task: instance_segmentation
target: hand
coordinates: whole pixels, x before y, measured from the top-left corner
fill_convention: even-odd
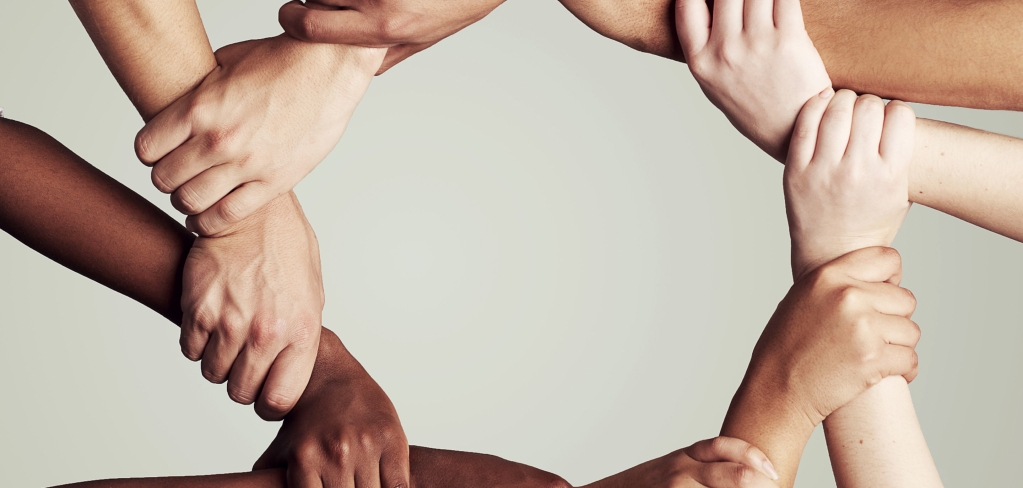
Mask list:
[[[726,116],[739,131],[771,156],[780,161],[784,158],[793,126],[802,106],[811,98],[831,87],[831,81],[820,57],[804,28],[799,0],[716,0],[712,17],[705,0],[678,0],[676,18],[678,34],[689,68],[707,96]]]
[[[183,353],[192,361],[202,359],[202,373],[210,382],[221,383],[227,380],[229,397],[242,404],[256,403],[256,412],[266,420],[279,419],[295,405],[308,381],[315,361],[324,302],[317,240],[292,192],[275,200],[227,234],[212,238],[197,238],[185,262],[183,274],[181,345]]]
[[[914,145],[915,117],[913,110],[905,103],[894,101],[885,106],[882,100],[872,95],[857,96],[848,90],[841,90],[829,99],[829,91],[808,101],[800,114],[793,137],[784,175],[785,196],[792,244],[792,265],[794,276],[798,278],[821,264],[853,250],[873,246],[890,246],[911,205],[908,195],[908,173]]]
[[[216,52],[218,67],[196,88],[152,119],[136,137],[136,153],[144,163],[153,165],[152,181],[161,192],[172,193],[172,204],[189,217],[186,222],[188,229],[205,236],[215,235],[242,220],[278,196],[288,192],[322,161],[338,142],[383,57],[384,50],[304,43],[285,36],[251,41],[227,46]]]
[[[328,330],[324,329],[313,376],[300,401],[285,419],[275,439],[255,464],[254,470],[287,466],[288,487],[298,488],[343,486],[357,488],[406,488],[410,486],[409,447],[397,414],[390,400],[380,387],[348,352],[338,338]]]
[[[698,442],[688,447],[629,469],[623,472],[588,485],[582,488],[727,488],[777,488],[773,480],[779,478],[773,466],[760,450],[742,440],[726,437],[719,437]]]
[[[901,259],[893,248],[874,247],[851,252],[821,267],[795,284],[780,304],[757,343],[745,378],[736,399],[763,411],[792,411],[794,418],[805,418],[806,438],[824,418],[888,376],[903,376],[909,382],[917,376],[918,358],[914,349],[920,338],[920,328],[910,319],[917,303],[911,292],[898,286],[901,279]]]
[[[289,35],[306,42],[356,45],[361,46],[390,48],[377,74],[381,74],[401,61],[480,20],[501,4],[505,0],[447,0],[427,2],[419,0],[308,0],[304,3],[292,0],[280,9],[279,16],[281,25]]]

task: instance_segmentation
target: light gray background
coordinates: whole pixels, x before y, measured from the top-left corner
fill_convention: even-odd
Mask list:
[[[715,434],[761,329],[789,285],[788,242],[780,184],[782,168],[741,137],[703,96],[684,65],[636,52],[592,32],[554,1],[511,1],[482,21],[375,80],[338,148],[298,189],[321,243],[327,300],[324,318],[389,393],[414,444],[491,453],[556,472],[575,483],[592,481]],[[37,486],[108,477],[201,474],[247,470],[271,439],[277,428],[229,401],[222,386],[209,385],[177,349],[177,329],[150,311],[43,258],[4,234],[0,236],[0,301],[3,353],[0,357],[0,486]],[[905,258],[905,284],[919,297],[922,373],[912,387],[923,428],[947,486],[1006,486],[1018,484],[1023,435],[1020,343],[1021,245],[920,206],[913,209],[896,243]],[[130,148],[140,120],[109,74],[67,3],[49,0],[0,4],[0,102],[10,116],[42,128],[99,167],[172,213]],[[214,45],[277,34],[276,1],[204,0],[199,3]],[[919,114],[1022,136],[1021,114],[920,107]],[[820,432],[806,450],[799,481],[802,486],[834,486]]]

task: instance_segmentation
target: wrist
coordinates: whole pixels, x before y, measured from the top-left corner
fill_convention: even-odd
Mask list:
[[[808,243],[806,239],[796,238],[794,230],[791,248],[791,265],[794,281],[798,281],[818,268],[850,252],[871,247],[887,247],[892,240],[886,236],[867,236],[855,238],[847,238],[833,237],[826,240],[819,240]]]
[[[286,34],[282,34],[275,39],[294,59],[290,62],[294,66],[298,66],[304,70],[319,70],[331,85],[344,80],[336,79],[353,70],[371,78],[379,69],[387,49],[324,43],[314,43],[298,40]]]
[[[320,389],[332,387],[331,385],[339,381],[347,382],[367,373],[350,353],[337,336],[331,331],[325,327],[321,327],[316,360],[309,384],[306,390],[310,396],[314,396],[314,392]]]

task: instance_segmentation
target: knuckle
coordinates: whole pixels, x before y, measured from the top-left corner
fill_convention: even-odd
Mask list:
[[[246,320],[239,315],[235,314],[225,314],[220,320],[220,328],[229,338],[236,338],[244,335],[248,328]]]
[[[182,354],[189,360],[194,362],[200,360],[202,356],[202,350],[195,346],[193,346],[193,340],[189,337],[183,335],[179,341]]]
[[[155,163],[157,159],[154,156],[152,147],[153,147],[152,137],[144,127],[136,136],[134,145],[136,154],[140,161],[146,164],[151,164]]]
[[[915,119],[915,110],[908,104],[898,100],[894,100],[889,102],[886,108],[886,112],[888,116],[904,117],[911,119]]]
[[[918,303],[914,293],[910,290],[905,288],[899,288],[903,291],[904,297],[905,302],[906,301],[907,305],[911,310],[915,311]]]
[[[202,212],[205,208],[202,204],[202,196],[188,183],[173,191],[172,197],[175,207],[187,215],[195,215]]]
[[[235,132],[229,129],[221,127],[209,129],[205,134],[203,139],[206,148],[209,152],[222,155],[233,154],[236,147],[237,146]]]
[[[840,288],[837,293],[838,297],[839,309],[843,312],[852,314],[861,309],[864,297],[864,292],[855,286],[848,285]]]
[[[195,308],[189,315],[189,320],[194,328],[209,333],[214,329],[213,324],[216,324],[216,315],[209,307],[200,305],[201,306]]]
[[[197,233],[201,236],[214,236],[220,229],[212,222],[208,218],[204,218],[205,214],[197,214],[194,218],[193,225]]]
[[[722,436],[718,436],[711,440],[710,444],[710,448],[714,453],[719,455],[727,451],[729,444],[729,439]]]
[[[338,463],[343,466],[349,463],[352,458],[353,448],[353,444],[348,437],[336,437],[329,442],[326,450],[329,458],[333,461]]]
[[[279,416],[287,414],[296,402],[296,399],[292,395],[276,390],[271,390],[264,393],[264,405],[268,413]]]
[[[377,433],[369,431],[365,431],[357,434],[357,439],[358,445],[363,452],[374,452],[380,444],[380,437]]]
[[[320,444],[313,441],[305,440],[297,443],[293,451],[293,455],[300,465],[306,465],[313,464],[322,458],[324,453]]]
[[[257,315],[252,321],[249,331],[249,335],[250,345],[258,350],[263,351],[268,350],[278,343],[281,338],[285,336],[287,327],[284,320],[262,315]]]
[[[228,395],[232,401],[244,405],[249,405],[253,403],[255,399],[255,392],[251,385],[239,385],[234,382],[230,382],[228,386]]]
[[[902,266],[902,260],[901,255],[897,249],[890,247],[882,247],[884,246],[876,248],[880,258],[888,260],[889,262],[899,270],[901,270]]]
[[[855,103],[855,110],[860,111],[864,111],[869,114],[874,114],[879,115],[883,113],[884,109],[884,102],[878,97],[874,95],[866,94],[858,97]]]
[[[410,37],[414,24],[408,16],[400,15],[388,15],[377,24],[377,35],[382,42],[389,43],[395,43],[404,41]]]
[[[210,382],[216,384],[222,384],[226,379],[226,374],[221,371],[217,371],[213,365],[204,364],[201,370],[204,377],[206,379]]]
[[[156,165],[151,172],[151,180],[154,186],[161,192],[167,194],[174,192],[177,188],[169,181],[168,177],[164,174],[166,170],[163,167],[163,165]]]
[[[299,400],[295,396],[287,392],[280,391],[280,389],[269,389],[263,393],[263,405],[267,412],[273,415],[283,415],[292,409]]]
[[[315,17],[305,12],[301,15],[300,15],[297,22],[288,23],[292,30],[291,34],[305,41],[315,41],[318,37],[320,33],[319,24],[315,21]]]
[[[246,216],[240,202],[236,199],[227,199],[220,202],[218,215],[223,222],[232,223],[240,221]]]
[[[746,488],[753,487],[756,481],[757,473],[750,467],[740,465],[733,470],[731,475],[732,479],[731,480],[737,488]]]
[[[920,326],[914,321],[909,321],[911,329],[912,339],[914,347],[920,340],[922,336],[922,330]]]

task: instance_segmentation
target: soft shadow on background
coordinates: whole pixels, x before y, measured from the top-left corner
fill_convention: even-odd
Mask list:
[[[297,190],[321,243],[327,300],[324,319],[391,395],[412,444],[491,453],[559,473],[575,484],[594,480],[716,434],[761,329],[791,282],[780,166],[741,137],[703,96],[684,65],[629,50],[592,32],[554,1],[518,0],[375,80],[338,148]],[[38,486],[109,477],[184,475],[248,470],[278,428],[229,400],[222,386],[209,385],[177,349],[177,328],[146,309],[43,258],[5,234],[0,235],[0,322],[3,328],[0,486]],[[1018,482],[1016,467],[1023,454],[1021,322],[1023,245],[917,205],[895,243],[905,259],[904,283],[919,299],[921,375],[911,387],[923,427],[946,486],[1008,486]],[[0,5],[0,103],[11,117],[40,127],[106,172],[173,213],[131,150],[141,121],[110,75],[66,1],[47,0]],[[277,1],[203,0],[199,3],[214,46],[278,34]],[[918,114],[1017,136],[1023,135],[1021,114],[919,106]],[[835,486],[819,430],[806,450],[798,481],[801,486]]]

